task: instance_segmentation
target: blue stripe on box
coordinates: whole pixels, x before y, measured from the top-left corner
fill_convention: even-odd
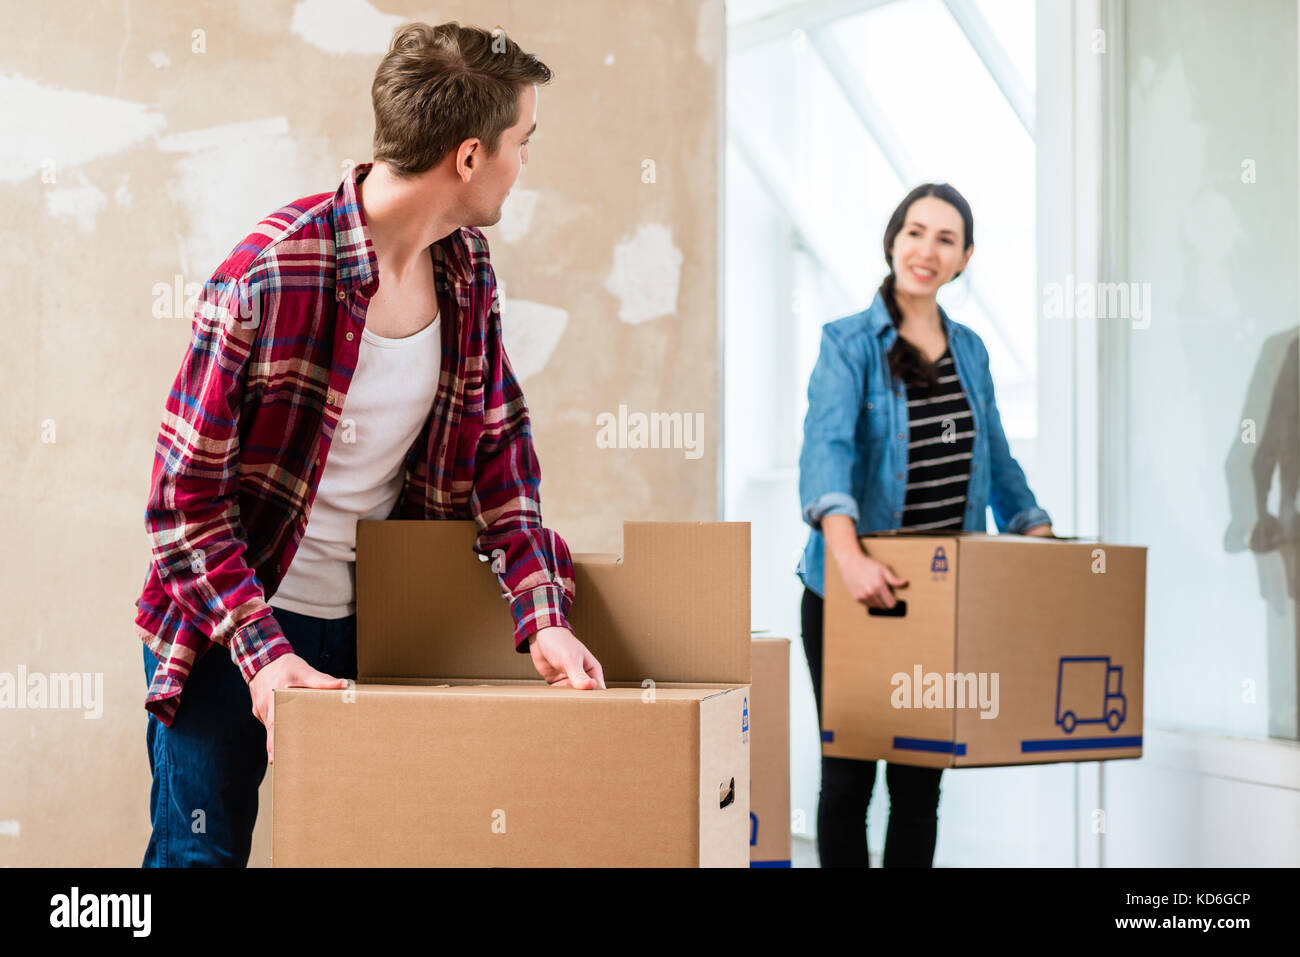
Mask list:
[[[787,860],[774,860],[772,861],[751,861],[751,868],[791,868],[791,861]]]
[[[829,731],[823,730],[821,733],[821,740],[824,742],[834,742],[834,731]]]
[[[1122,737],[1101,737],[1070,739],[1051,739],[1022,741],[1021,748],[1022,752],[1038,752],[1062,750],[1078,750],[1141,747],[1142,735]]]
[[[966,744],[940,740],[914,738],[896,737],[893,740],[893,747],[897,750],[913,750],[937,753],[954,754],[959,756],[966,754]]]

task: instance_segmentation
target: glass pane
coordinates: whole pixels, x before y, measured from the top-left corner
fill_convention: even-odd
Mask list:
[[[1296,3],[1253,3],[1249,19],[1213,0],[1161,0],[1129,5],[1128,232],[1129,270],[1123,281],[1149,286],[1150,314],[1128,323],[1128,539],[1148,545],[1147,719],[1153,722],[1247,736],[1297,737],[1297,480],[1298,376],[1296,363],[1298,291]]]
[[[765,16],[774,12],[791,6],[794,0],[726,0],[726,17],[729,26],[747,22]]]
[[[924,181],[950,182],[970,201],[975,221],[975,254],[966,275],[941,293],[940,301],[953,317],[972,326],[989,348],[992,370],[999,389],[999,407],[1012,439],[1032,438],[1036,434],[1035,367],[1037,301],[1034,280],[1035,151],[1033,141],[964,34],[939,0],[911,0],[873,9],[839,22],[834,29],[867,91],[876,102],[914,166],[907,176],[907,188]],[[902,190],[889,205],[902,199]]]
[[[988,23],[1001,45],[1017,68],[1021,78],[1030,92],[1034,92],[1036,76],[1036,0],[976,0],[975,6]]]

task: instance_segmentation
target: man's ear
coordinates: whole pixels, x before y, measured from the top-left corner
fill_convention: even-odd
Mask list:
[[[477,138],[464,141],[457,150],[456,170],[462,180],[467,182],[475,170],[475,159],[480,153],[481,142]]]

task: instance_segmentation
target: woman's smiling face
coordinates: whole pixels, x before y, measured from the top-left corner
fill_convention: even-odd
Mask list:
[[[941,286],[950,281],[965,268],[974,248],[964,249],[965,240],[963,220],[957,209],[946,201],[932,196],[923,196],[912,203],[906,214],[902,228],[895,237],[891,252],[896,291],[912,296],[933,297]]]

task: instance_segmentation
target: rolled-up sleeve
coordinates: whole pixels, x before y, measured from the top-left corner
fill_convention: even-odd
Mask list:
[[[858,504],[852,495],[851,480],[854,458],[854,439],[864,386],[862,373],[846,356],[838,333],[831,325],[823,326],[819,355],[809,381],[807,411],[804,422],[803,439],[799,461],[799,489],[803,521],[818,529],[823,518],[830,514],[845,514],[851,516],[856,524],[860,516]]]
[[[473,550],[490,558],[501,585],[510,598],[516,651],[528,652],[528,637],[543,628],[557,626],[572,630],[568,617],[575,592],[574,570],[568,545],[556,532],[543,526],[540,501],[541,470],[532,439],[527,404],[503,346],[499,306],[495,293],[495,278],[489,269],[490,280],[483,292],[489,303],[484,348],[484,425],[476,447],[471,510],[479,530]]]

